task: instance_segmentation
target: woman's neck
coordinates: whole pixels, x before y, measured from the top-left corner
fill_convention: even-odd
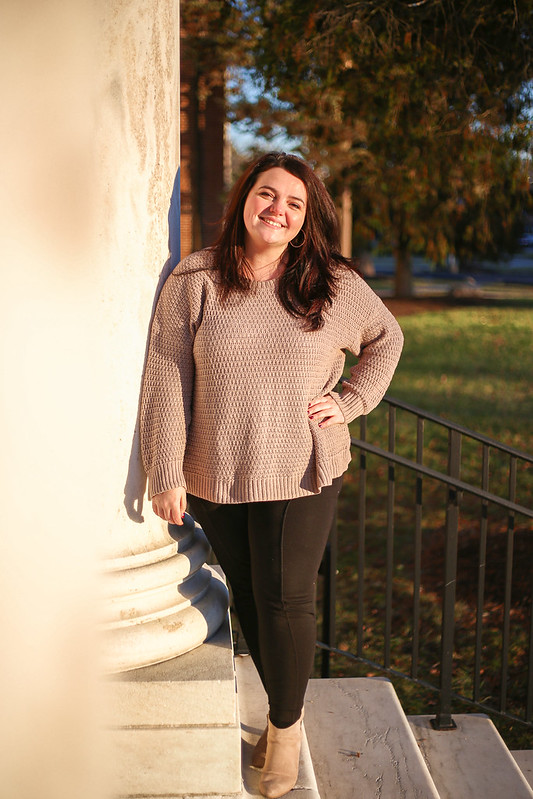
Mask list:
[[[287,250],[285,249],[273,259],[272,252],[257,253],[253,254],[245,253],[246,261],[252,273],[253,280],[260,281],[265,281],[279,277],[285,269],[287,258],[286,259]]]

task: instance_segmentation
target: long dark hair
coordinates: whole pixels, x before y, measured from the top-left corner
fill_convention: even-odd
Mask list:
[[[284,153],[274,152],[261,156],[249,166],[234,187],[229,199],[220,236],[213,246],[214,265],[220,276],[223,296],[227,296],[232,290],[245,291],[251,286],[251,276],[244,257],[245,228],[243,214],[246,199],[260,174],[274,167],[280,167],[301,180],[307,189],[307,204],[304,224],[297,238],[304,235],[304,244],[299,247],[288,246],[287,251],[288,262],[279,282],[279,297],[284,306],[294,317],[301,317],[305,330],[318,330],[323,324],[324,309],[331,304],[335,293],[336,267],[355,268],[351,261],[340,254],[339,225],[334,204],[326,188],[307,163],[296,156]]]

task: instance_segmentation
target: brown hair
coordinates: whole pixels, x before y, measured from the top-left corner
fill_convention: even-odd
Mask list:
[[[335,291],[335,267],[342,266],[355,269],[351,261],[340,254],[338,220],[334,204],[326,188],[307,163],[298,157],[284,153],[273,152],[261,156],[248,167],[236,184],[230,196],[223,222],[223,229],[213,248],[216,268],[221,278],[223,297],[233,290],[244,291],[250,287],[251,281],[244,254],[245,229],[243,215],[246,199],[259,174],[275,167],[280,167],[301,180],[307,189],[307,205],[305,219],[301,232],[305,235],[303,245],[299,247],[287,246],[288,263],[279,281],[279,297],[285,308],[293,315],[302,319],[306,330],[317,330],[322,326],[324,309],[331,304]]]

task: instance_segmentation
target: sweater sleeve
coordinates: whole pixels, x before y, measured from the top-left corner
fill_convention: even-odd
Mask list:
[[[403,335],[399,324],[381,300],[359,276],[355,275],[357,295],[347,300],[346,312],[351,317],[346,348],[358,358],[357,364],[351,368],[349,379],[342,381],[342,393],[330,392],[342,410],[347,424],[359,416],[367,414],[377,406],[383,397],[391,381],[402,351],[403,343]],[[347,311],[351,306],[352,312]]]
[[[194,376],[193,343],[201,305],[199,288],[191,277],[180,273],[178,266],[164,284],[157,305],[152,324],[149,347],[143,381],[140,418],[141,450],[144,467],[148,477],[148,492],[149,500],[155,494],[180,486],[186,487],[183,471],[183,460],[190,421]]]

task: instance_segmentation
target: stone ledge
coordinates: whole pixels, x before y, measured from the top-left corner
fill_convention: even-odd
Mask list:
[[[165,726],[173,727],[231,724],[237,724],[237,708],[235,694],[235,675],[228,618],[214,636],[199,647],[176,658],[154,665],[110,677],[104,687],[107,701],[106,726],[113,727]]]
[[[113,796],[146,799],[161,797],[237,796],[241,790],[241,741],[230,625],[228,613],[224,624],[210,640],[194,650],[171,660],[109,677],[104,686],[107,709],[105,734],[110,754],[110,781]]]
[[[110,742],[120,766],[115,775],[116,797],[137,797],[141,794],[151,797],[188,794],[197,797],[223,792],[235,795],[241,792],[240,744],[240,729],[236,727],[203,727],[180,729],[152,729],[148,730],[130,729],[109,731]]]

